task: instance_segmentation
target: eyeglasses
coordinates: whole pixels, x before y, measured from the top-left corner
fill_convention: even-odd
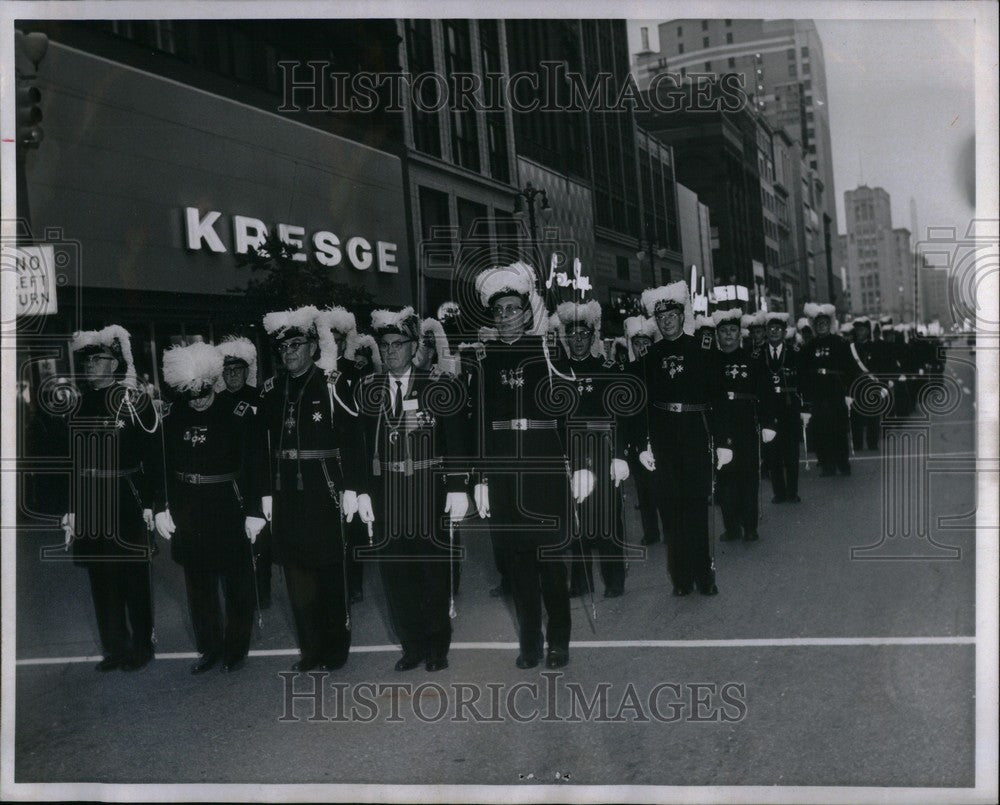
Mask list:
[[[588,329],[579,329],[567,334],[567,338],[571,340],[584,340],[588,339],[593,335],[593,331]]]
[[[102,354],[93,354],[84,358],[82,362],[86,364],[94,364],[106,361],[116,361],[117,359],[110,355]]]
[[[286,352],[300,348],[311,343],[307,340],[296,340],[294,341],[286,341],[279,344],[278,343],[277,350],[280,354],[284,354]]]
[[[223,367],[223,374],[237,374],[248,369],[248,367],[241,365],[231,365]],[[280,346],[279,349],[280,352]]]
[[[492,308],[491,311],[494,318],[507,318],[515,316],[525,309],[521,306],[510,305],[502,306],[497,305]]]
[[[665,319],[669,317],[679,317],[682,311],[672,308],[670,309],[658,311],[654,313],[654,317],[658,320]]]
[[[403,339],[391,342],[381,342],[379,345],[380,352],[387,353],[396,352],[402,349],[403,345],[408,344],[413,342],[413,339]]]

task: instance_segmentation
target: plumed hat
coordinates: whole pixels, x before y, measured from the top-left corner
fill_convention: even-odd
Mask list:
[[[224,362],[224,355],[217,346],[202,342],[197,342],[184,346],[176,346],[165,351],[163,357],[163,378],[165,383],[178,392],[198,392],[209,386],[214,388],[222,373]]]
[[[726,309],[720,309],[715,311],[712,316],[713,325],[716,327],[725,322],[729,322],[741,326],[742,313],[741,309],[737,307]]]
[[[694,333],[694,319],[688,287],[685,281],[681,280],[663,286],[643,291],[641,295],[641,302],[647,315],[651,317],[660,309],[678,307],[684,312],[684,332],[690,335]]]
[[[72,351],[87,354],[95,354],[101,352],[108,352],[124,364],[124,380],[131,385],[135,385],[135,371],[131,345],[130,335],[127,330],[119,325],[110,325],[100,330],[78,331],[73,334],[70,347]]]
[[[593,330],[594,334],[590,352],[593,357],[604,357],[605,353],[603,342],[601,338],[602,310],[600,304],[595,300],[591,300],[585,303],[567,302],[559,304],[550,320],[568,354],[567,330],[572,326],[581,324]]]

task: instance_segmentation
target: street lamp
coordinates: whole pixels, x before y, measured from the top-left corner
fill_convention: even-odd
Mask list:
[[[550,221],[553,211],[548,202],[546,189],[535,188],[529,181],[524,188],[516,191],[513,216],[521,221],[528,215],[529,229],[533,246],[537,240],[537,232],[535,208],[535,197],[542,196],[539,211],[544,221]]]
[[[644,227],[644,238],[640,238],[640,250],[636,252],[636,256],[641,265],[646,258],[648,253],[650,264],[651,276],[654,283],[656,282],[655,265],[655,260],[654,255],[662,259],[666,257],[667,253],[667,249],[662,247],[658,248],[655,241],[650,237],[649,233],[651,228],[647,223]],[[648,251],[643,247],[648,245]]]

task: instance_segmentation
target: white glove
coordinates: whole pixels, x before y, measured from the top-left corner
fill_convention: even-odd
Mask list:
[[[906,382],[907,378],[906,375],[901,375],[898,379],[902,382]]]
[[[156,532],[164,539],[169,541],[176,528],[171,516],[169,510],[165,510],[156,514],[154,520]]]
[[[272,496],[263,496],[261,499],[261,507],[264,517],[267,522],[271,522],[273,514],[273,500]]]
[[[850,410],[850,408],[855,400],[853,398],[849,396],[845,396],[844,399],[847,406]]]
[[[154,527],[154,518],[152,510],[147,508],[142,510],[142,517],[148,531],[152,531]]]
[[[453,522],[464,519],[468,513],[469,505],[468,495],[464,492],[449,492],[446,496],[445,514],[450,514],[450,520]]]
[[[887,384],[890,389],[894,388],[894,382],[895,381],[889,380]]]
[[[487,484],[480,483],[475,485],[474,490],[474,500],[478,514],[482,518],[490,517],[491,513],[490,510],[489,489]]]
[[[351,522],[354,516],[358,511],[358,497],[355,491],[349,490],[345,490],[341,496],[341,509],[346,522]]]
[[[630,469],[627,462],[621,459],[613,459],[611,467],[611,477],[617,487],[624,481],[630,477]]]
[[[761,431],[762,441],[765,443],[769,443],[774,440],[777,434],[775,430],[768,428],[762,428]]]
[[[655,458],[652,451],[648,445],[646,449],[639,454],[639,460],[643,467],[649,471],[655,471],[656,467]]]
[[[803,423],[807,426],[811,418],[811,413],[801,412],[800,417]]]
[[[65,535],[65,546],[68,549],[75,534],[75,513],[65,513],[61,520],[61,527],[64,531]]]
[[[267,521],[263,518],[252,516],[245,517],[245,533],[251,544],[255,543],[257,537],[265,525]]]
[[[880,395],[883,399],[889,396],[889,389],[884,387],[882,387],[879,391]],[[891,380],[890,383],[891,385]]]
[[[357,496],[357,511],[362,522],[366,524],[371,525],[375,520],[371,498],[368,494],[362,494]]]
[[[728,448],[721,447],[716,448],[717,464],[716,469],[719,470],[724,466],[731,462],[733,457],[733,451]]]
[[[921,369],[918,370],[918,374],[920,375],[924,375],[925,371],[925,370],[921,368]]]
[[[571,489],[573,497],[576,503],[580,503],[588,497],[593,492],[595,484],[595,479],[592,471],[585,469],[580,469],[573,472],[571,480]]]

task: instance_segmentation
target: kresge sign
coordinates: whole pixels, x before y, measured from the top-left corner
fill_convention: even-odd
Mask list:
[[[276,229],[277,237],[292,249],[292,260],[304,262],[310,259],[330,268],[344,265],[358,271],[373,270],[380,273],[395,274],[399,271],[396,261],[397,242],[379,239],[371,240],[360,235],[321,230],[308,233],[303,226],[278,222]],[[220,211],[211,210],[203,213],[196,207],[184,207],[185,245],[191,251],[206,250],[221,254],[229,251],[219,234],[224,231],[231,231],[232,251],[237,254],[246,254],[252,248],[259,248],[270,234],[267,226],[261,219],[240,215],[232,215],[228,224]]]

